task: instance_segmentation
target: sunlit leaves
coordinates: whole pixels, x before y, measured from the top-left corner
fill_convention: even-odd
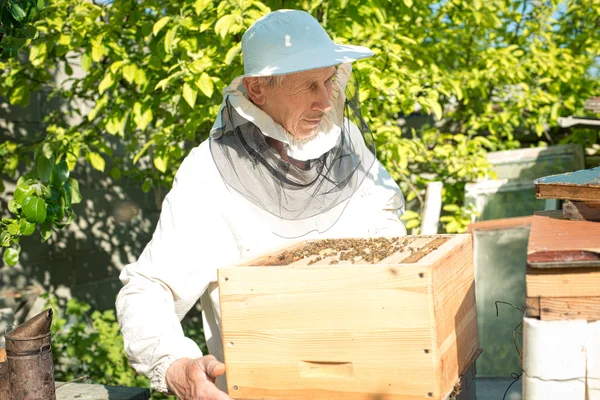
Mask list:
[[[206,73],[202,73],[199,78],[195,83],[196,85],[205,96],[209,98],[212,97],[214,90],[214,84],[212,80],[208,74]]]
[[[89,161],[93,168],[99,171],[103,172],[105,168],[105,163],[106,165],[104,158],[99,154],[95,152],[92,152],[88,154]]]

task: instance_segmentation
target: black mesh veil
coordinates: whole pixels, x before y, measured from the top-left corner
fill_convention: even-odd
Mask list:
[[[355,75],[348,72],[347,84],[338,82],[340,94],[346,93],[335,100],[345,103],[339,107],[344,110],[336,118],[340,121],[332,121],[337,130],[337,140],[331,149],[316,158],[303,161],[295,160],[290,155],[285,162],[280,152],[273,148],[257,123],[248,119],[248,106],[242,112],[237,105],[236,98],[226,95],[220,114],[220,121],[211,132],[210,147],[212,155],[225,183],[251,202],[279,219],[294,221],[308,219],[336,208],[339,212],[335,219],[339,218],[347,201],[362,183],[375,161],[375,147],[372,134],[360,114],[358,83]]]

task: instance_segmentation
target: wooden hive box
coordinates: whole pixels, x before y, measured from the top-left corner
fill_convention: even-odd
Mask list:
[[[479,349],[475,299],[472,243],[470,235],[437,235],[370,239],[338,239],[305,241],[240,266],[221,268],[219,272],[221,323],[229,395],[236,399],[428,399],[445,399],[450,395],[462,374],[473,364]]]

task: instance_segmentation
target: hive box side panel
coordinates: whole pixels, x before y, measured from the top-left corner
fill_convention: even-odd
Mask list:
[[[433,293],[436,333],[440,364],[437,370],[442,397],[450,393],[459,378],[470,366],[474,362],[479,346],[475,293],[472,239],[470,235],[458,235],[438,249],[445,254],[435,262],[433,269]]]
[[[219,270],[222,329],[229,395],[238,399],[352,399],[360,400],[381,399],[429,399],[428,394],[434,392],[434,354],[423,350],[434,347],[435,334],[433,329],[431,291],[431,269],[421,265],[396,266],[384,265],[353,265],[349,266],[294,267],[233,267]]]
[[[526,287],[527,297],[595,297],[600,296],[600,267],[568,268],[560,268],[544,269],[527,267],[526,282]]]

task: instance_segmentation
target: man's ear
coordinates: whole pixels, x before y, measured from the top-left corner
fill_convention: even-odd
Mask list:
[[[261,84],[259,77],[247,77],[243,79],[243,83],[249,98],[254,104],[259,106],[264,105],[265,101],[265,85]]]

